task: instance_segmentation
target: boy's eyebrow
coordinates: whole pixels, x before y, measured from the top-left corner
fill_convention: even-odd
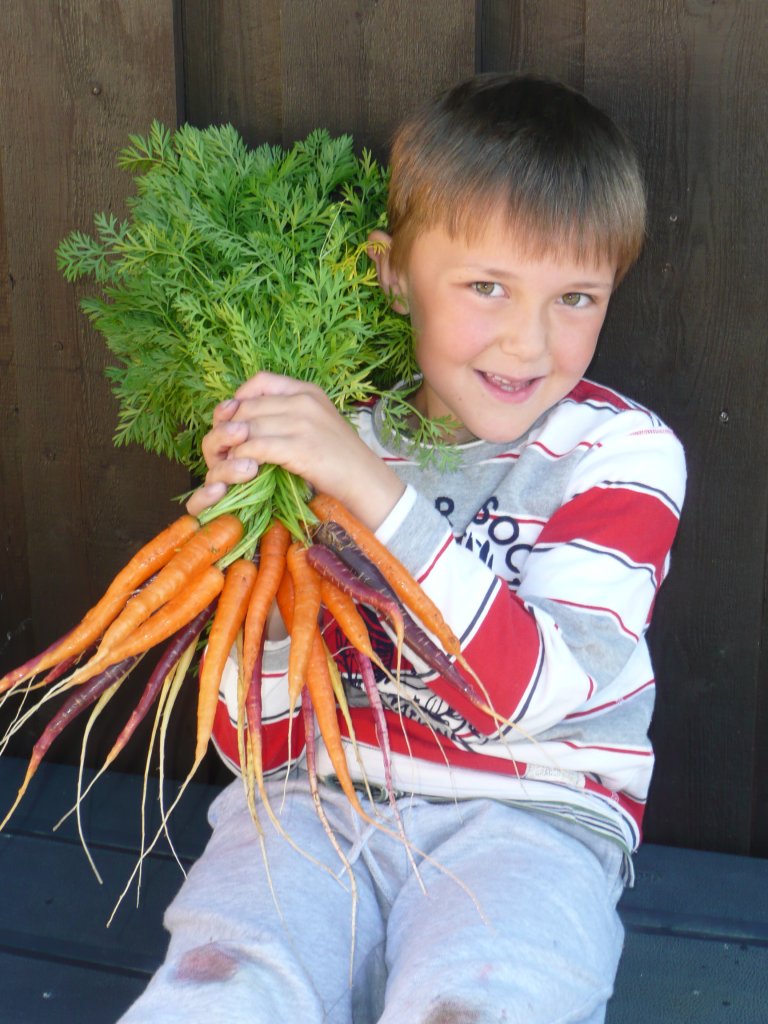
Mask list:
[[[467,264],[465,270],[480,275],[483,280],[510,278],[519,277],[509,268],[494,268],[479,264]],[[570,282],[566,288],[573,291],[580,290],[613,289],[613,278],[609,280],[581,280]]]
[[[581,282],[577,282],[569,286],[573,290],[589,290],[612,289],[613,285],[613,280],[609,281],[597,281],[591,282],[587,281]]]

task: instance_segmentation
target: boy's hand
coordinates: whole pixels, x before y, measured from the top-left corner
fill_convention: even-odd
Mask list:
[[[245,437],[246,431],[245,424],[239,424],[233,419],[239,408],[239,402],[234,398],[219,404],[214,410],[211,430],[204,437],[202,443],[202,453],[208,468],[205,484],[196,490],[187,502],[186,507],[190,514],[196,516],[225,496],[229,484],[247,481],[255,475],[256,469],[250,460],[238,460],[231,452]],[[214,475],[213,471],[223,460],[228,460],[228,465],[225,473],[218,472]]]
[[[216,407],[212,429],[203,440],[203,455],[209,468],[205,485],[190,498],[186,508],[193,516],[221,498],[229,485],[253,479],[261,463],[275,463],[303,478],[317,491],[332,494],[372,530],[378,527],[403,493],[404,486],[395,473],[364,444],[322,391],[314,385],[290,378],[264,372],[256,375],[239,388],[233,399]]]

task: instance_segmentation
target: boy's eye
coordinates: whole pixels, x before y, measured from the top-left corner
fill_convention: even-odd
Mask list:
[[[590,301],[590,297],[584,293],[576,292],[570,292],[562,295],[561,298],[562,302],[566,305],[574,308],[582,306],[586,304]]]
[[[482,296],[492,296],[497,294],[497,290],[500,286],[493,282],[482,281],[480,282],[474,282],[472,286],[476,293]]]

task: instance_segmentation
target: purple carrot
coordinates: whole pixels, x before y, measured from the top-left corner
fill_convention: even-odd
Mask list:
[[[54,650],[63,643],[72,631],[70,630],[42,651],[31,658],[23,664],[5,674],[0,680],[0,693],[4,693],[31,676],[35,674],[35,668],[50,652]]]
[[[344,528],[332,521],[325,521],[315,531],[312,538],[334,551],[346,566],[350,569],[371,588],[400,603],[395,592],[381,571],[368,557]]]
[[[378,745],[382,755],[385,784],[392,806],[396,810],[391,774],[391,752],[388,730],[383,706],[376,682],[371,661],[367,656],[356,650],[356,657],[361,678],[371,708]]]
[[[63,732],[64,728],[95,702],[98,698],[114,684],[120,682],[131,670],[139,659],[138,654],[125,659],[109,667],[76,689],[58,710],[34,745],[25,776],[13,804],[0,825],[0,831],[4,827],[21,800],[31,780],[54,741]]]
[[[394,592],[387,593],[363,578],[345,562],[342,556],[333,549],[322,543],[309,545],[306,552],[307,562],[322,576],[327,578],[359,603],[366,604],[389,619],[398,636],[398,642],[402,643],[404,639],[404,612]]]
[[[134,655],[110,666],[87,682],[76,688],[69,698],[65,701],[51,720],[33,748],[32,759],[40,762],[54,741],[68,725],[90,706],[111,686],[129,673],[139,659],[139,655]]]
[[[200,634],[212,616],[217,603],[213,601],[187,624],[174,634],[160,657],[147,682],[137,705],[116,740],[106,758],[105,765],[109,765],[124,748],[156,700],[169,673],[178,662],[186,649]]]
[[[263,780],[263,766],[262,762],[263,754],[262,729],[262,697],[261,688],[262,684],[263,650],[263,645],[255,660],[247,688],[245,700],[245,711],[251,757],[255,778],[260,790]],[[240,767],[245,771],[245,765]]]
[[[371,589],[383,593],[398,605],[399,613],[402,620],[404,640],[408,647],[452,686],[479,708],[487,709],[487,703],[473,686],[464,677],[454,663],[417,623],[400,604],[395,593],[382,573],[368,558],[344,529],[331,521],[323,523],[315,532],[314,539],[323,546],[327,546],[337,554],[339,560]]]
[[[96,649],[96,645],[93,645],[79,654],[72,655],[52,668],[44,677],[39,685],[46,686],[51,684],[67,673],[70,669],[74,667],[81,658],[86,661]]]

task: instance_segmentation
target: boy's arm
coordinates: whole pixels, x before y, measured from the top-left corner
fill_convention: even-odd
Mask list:
[[[426,499],[410,489],[380,528],[379,536],[421,582],[461,640],[465,655],[487,690],[496,713],[517,722],[530,734],[539,734],[588,702],[599,703],[619,676],[646,632],[657,591],[667,571],[670,547],[677,528],[685,478],[683,451],[671,432],[642,430],[605,438],[581,459],[561,506],[549,518],[530,549],[516,590],[498,577],[471,551],[457,543],[446,520]],[[428,685],[484,734],[494,733],[496,724],[440,681],[427,678]]]

